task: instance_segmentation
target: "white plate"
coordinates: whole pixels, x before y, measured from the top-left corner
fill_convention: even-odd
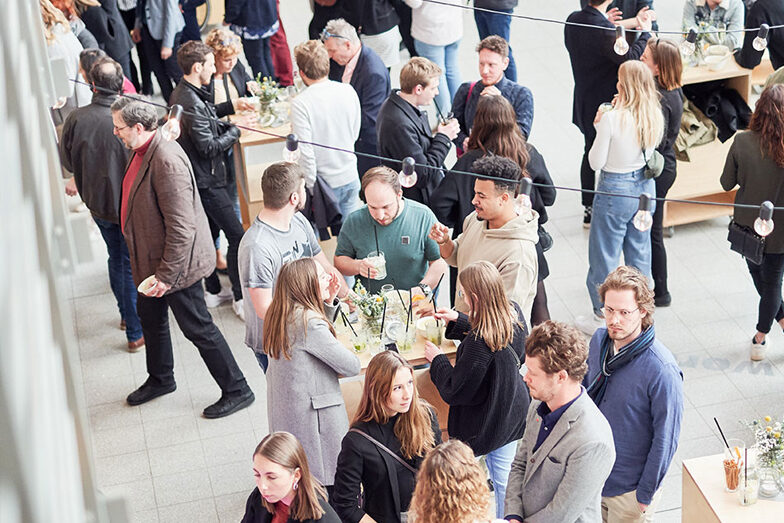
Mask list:
[[[139,293],[146,295],[146,293],[154,287],[157,282],[155,275],[151,275],[144,280],[140,283],[137,289]]]

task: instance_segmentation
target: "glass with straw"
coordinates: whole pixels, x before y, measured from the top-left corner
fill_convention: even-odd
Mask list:
[[[758,501],[759,491],[759,479],[755,467],[750,467],[748,460],[748,449],[744,449],[744,463],[740,478],[738,491],[739,503],[743,506],[752,505]]]

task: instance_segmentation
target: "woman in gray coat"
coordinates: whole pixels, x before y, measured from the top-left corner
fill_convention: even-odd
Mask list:
[[[359,359],[336,339],[330,320],[334,318],[335,300],[339,285],[336,277],[327,273],[312,258],[304,258],[286,263],[280,270],[270,307],[265,318],[263,334],[264,349],[270,359],[266,374],[269,431],[286,431],[295,435],[304,448],[314,476],[325,486],[332,487],[342,439],[348,429],[348,421],[343,398],[338,381],[339,377],[357,375],[361,368]]]

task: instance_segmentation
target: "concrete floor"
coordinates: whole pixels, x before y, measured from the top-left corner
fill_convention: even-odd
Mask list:
[[[96,230],[92,240],[96,261],[80,267],[70,286],[75,328],[79,341],[83,380],[98,482],[104,493],[126,495],[134,522],[237,522],[242,516],[247,496],[254,486],[250,457],[255,446],[267,432],[265,379],[250,350],[243,345],[244,326],[226,305],[212,311],[216,322],[226,337],[258,400],[252,407],[222,420],[203,420],[200,410],[217,399],[220,393],[194,349],[172,322],[178,391],[140,407],[126,406],[123,398],[146,379],[144,352],[128,355],[106,272],[104,248]],[[769,359],[753,365],[748,358],[748,348],[756,320],[756,295],[742,259],[727,248],[726,218],[678,227],[668,244],[673,306],[656,312],[657,335],[678,358],[685,377],[686,407],[680,446],[666,479],[657,521],[680,521],[681,459],[721,452],[721,444],[711,418],[717,415],[729,437],[750,437],[737,420],[766,414],[779,415],[784,394],[784,339],[778,329],[769,337]],[[579,186],[578,171],[583,139],[571,122],[572,79],[561,26],[514,19],[511,40],[517,61],[520,82],[533,90],[536,106],[531,141],[541,151],[557,185]],[[577,193],[560,191],[547,228],[556,242],[547,257],[552,274],[546,281],[552,318],[568,322],[591,309],[585,284],[588,234],[581,226],[582,210]],[[306,0],[288,0],[280,4],[291,47],[305,39],[309,13]],[[516,12],[562,20],[579,5],[577,0],[551,0],[521,3]],[[476,30],[470,12],[466,12],[460,62],[465,81],[476,77]],[[657,2],[661,29],[680,28],[680,2]]]

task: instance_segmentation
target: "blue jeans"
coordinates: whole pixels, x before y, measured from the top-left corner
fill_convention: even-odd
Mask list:
[[[640,231],[634,226],[632,221],[638,209],[639,201],[636,197],[643,193],[655,196],[655,183],[653,179],[646,179],[643,174],[643,169],[627,173],[615,173],[601,172],[597,190],[633,196],[636,198],[611,197],[596,193],[593,202],[593,211],[589,239],[589,269],[587,279],[587,284],[594,311],[598,313],[602,306],[598,289],[609,273],[619,265],[621,253],[623,253],[625,265],[635,267],[650,279],[651,275],[651,243],[650,230]],[[655,201],[651,201],[653,205],[651,212],[655,211]]]
[[[337,200],[339,208],[345,222],[349,215],[355,210],[361,207],[362,204],[359,198],[360,183],[358,179],[344,185],[337,187],[332,187],[332,190]]]
[[[111,289],[116,299],[121,318],[126,321],[126,336],[128,341],[137,341],[143,336],[142,327],[136,310],[137,296],[137,290],[132,277],[128,249],[119,225],[93,216],[94,221],[98,227],[106,246],[108,255],[108,271]]]
[[[504,518],[504,503],[509,473],[516,453],[517,441],[513,441],[485,455],[486,464],[492,481],[494,486],[494,492],[496,504],[496,517],[500,519]]]
[[[268,367],[268,363],[269,361],[268,357],[265,353],[261,353],[257,352],[254,351],[254,356],[255,354],[256,359],[265,374]]]
[[[505,39],[508,44],[510,36],[510,26],[512,9],[505,10],[499,9],[495,11],[501,11],[509,14],[501,14],[491,13],[475,10],[474,15],[480,39],[493,35],[498,35]],[[509,64],[505,72],[506,78],[517,83],[517,72],[511,46],[509,48]]]
[[[460,39],[446,46],[430,45],[416,39],[414,39],[416,50],[420,57],[424,57],[430,60],[440,67],[444,72],[441,76],[439,86],[439,92],[436,99],[444,118],[451,109],[452,101],[461,83],[461,77],[458,62],[458,50]]]

